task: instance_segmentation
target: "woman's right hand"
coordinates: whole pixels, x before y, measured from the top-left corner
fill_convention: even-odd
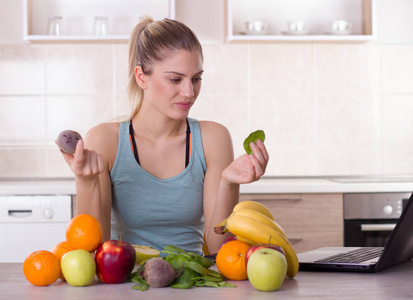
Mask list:
[[[93,177],[98,175],[103,172],[104,168],[104,164],[102,155],[93,150],[89,150],[84,148],[84,143],[82,139],[77,142],[75,153],[73,154],[68,154],[61,151],[62,154],[68,165],[69,165],[76,177],[80,178],[83,177]]]

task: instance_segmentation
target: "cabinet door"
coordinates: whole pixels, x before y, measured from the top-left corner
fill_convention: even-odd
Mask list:
[[[251,200],[259,202],[265,205],[273,214],[276,221],[286,232],[290,241],[297,252],[299,252],[325,246],[343,246],[343,198],[342,194],[242,194],[239,201]]]

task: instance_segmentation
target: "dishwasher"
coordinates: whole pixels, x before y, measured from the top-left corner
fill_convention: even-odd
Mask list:
[[[52,251],[56,244],[66,239],[65,234],[66,227],[72,217],[72,195],[2,195],[0,198],[0,237],[2,246],[0,252],[0,262],[23,262],[28,255],[33,252],[39,250],[45,250]]]

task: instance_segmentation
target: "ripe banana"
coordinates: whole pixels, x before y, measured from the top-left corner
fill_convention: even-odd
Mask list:
[[[258,211],[250,209],[240,209],[233,213],[230,217],[235,216],[242,216],[250,218],[267,225],[279,232],[280,234],[284,236],[284,238],[288,238],[285,232],[280,225],[273,220],[269,218],[265,215],[261,213]]]
[[[227,219],[224,231],[229,231],[236,236],[242,237],[255,243],[256,244],[263,244],[267,243],[276,244],[283,248],[287,262],[287,277],[293,278],[297,274],[299,266],[299,262],[295,251],[287,239],[275,229],[254,219],[238,215],[234,215]]]
[[[244,242],[250,245],[252,245],[256,244],[256,243],[252,241],[241,236],[236,236],[237,240]]]
[[[274,218],[271,212],[267,207],[260,203],[255,201],[242,201],[235,205],[234,209],[233,207],[233,212],[235,212],[242,209],[250,209],[255,210],[265,215],[269,218],[273,220],[274,220]]]

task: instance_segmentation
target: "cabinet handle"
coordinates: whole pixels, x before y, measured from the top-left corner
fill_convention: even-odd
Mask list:
[[[397,224],[361,224],[361,231],[392,231],[396,225]]]

